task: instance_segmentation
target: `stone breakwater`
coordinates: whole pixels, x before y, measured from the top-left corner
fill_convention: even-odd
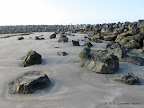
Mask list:
[[[113,36],[115,34],[120,34],[120,33],[129,31],[130,34],[134,34],[140,32],[138,31],[143,31],[144,24],[144,20],[139,20],[135,22],[125,22],[121,23],[121,22],[116,23],[112,23],[106,24],[107,23],[101,24],[92,24],[94,25],[88,24],[72,25],[23,25],[7,26],[0,26],[0,34],[15,33],[21,33],[38,32],[53,32],[57,31],[57,32],[61,31],[64,32],[68,31],[75,32],[81,32],[86,33],[90,32],[94,35],[98,34],[96,33],[101,33],[97,35],[102,36],[102,34],[113,32]]]

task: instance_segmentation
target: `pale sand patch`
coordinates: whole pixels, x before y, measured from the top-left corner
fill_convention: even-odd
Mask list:
[[[101,75],[77,66],[77,57],[79,53],[83,48],[82,46],[73,47],[71,41],[72,40],[84,39],[84,36],[88,36],[85,34],[74,34],[77,36],[66,36],[70,39],[68,43],[57,43],[58,35],[56,39],[48,39],[52,32],[48,33],[44,32],[45,33],[35,33],[30,35],[24,36],[24,40],[18,41],[17,36],[3,39],[0,39],[0,108],[143,108],[144,106],[144,91],[143,93],[144,87],[143,83],[144,75],[144,66],[136,66],[132,64],[128,63],[120,63],[120,69],[116,74],[112,75]],[[37,91],[35,94],[23,96],[24,95],[10,95],[8,92],[8,83],[18,76],[29,71],[44,71],[49,77],[53,83],[52,87],[49,89],[45,89],[42,91]],[[133,72],[136,76],[140,77],[142,84],[141,86],[131,86],[120,84],[115,82],[110,79],[116,75],[120,74],[125,72],[126,73]],[[34,50],[42,55],[43,61],[41,65],[36,65],[24,68],[20,66],[22,59],[30,50]],[[91,43],[96,46],[91,49],[100,49],[104,50],[106,43]],[[58,56],[56,52],[63,51],[68,52],[68,56]],[[34,40],[35,36],[39,36],[44,35],[45,40]],[[82,45],[86,42],[80,41],[80,45]],[[137,102],[141,104],[133,104]],[[28,38],[32,36],[32,39]],[[54,48],[58,46],[60,48]],[[129,105],[125,103],[130,103]]]

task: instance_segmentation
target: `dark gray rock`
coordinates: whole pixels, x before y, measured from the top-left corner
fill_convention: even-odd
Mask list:
[[[91,38],[87,38],[87,41],[91,41],[92,39]]]
[[[72,45],[75,46],[80,46],[79,41],[76,41],[72,40]]]
[[[85,68],[101,74],[111,74],[116,72],[117,70],[118,72],[119,66],[119,62],[118,58],[114,55],[107,55],[105,51],[97,50],[92,50],[88,48],[84,48],[83,51],[81,51],[78,57],[78,64],[80,67],[84,67]]]
[[[56,34],[58,34],[58,32],[53,33]]]
[[[122,26],[127,26],[131,23],[127,21],[123,23]]]
[[[102,32],[106,32],[106,28],[102,28],[101,31]],[[108,28],[108,27],[107,26],[107,28]]]
[[[46,38],[35,36],[35,40],[44,40]]]
[[[59,53],[58,51],[58,55],[62,56],[66,56],[68,54],[65,52],[60,51]]]
[[[124,74],[121,78],[115,79],[114,78],[115,81],[129,85],[140,85],[139,78],[138,77],[133,75],[133,73],[129,73],[125,75]]]
[[[132,24],[131,22],[131,28],[129,28],[129,30],[135,28],[137,29],[138,27],[137,26],[137,22],[133,22]]]
[[[63,35],[67,33],[63,32],[61,34]]]
[[[18,37],[17,40],[23,40],[25,38],[23,37]]]
[[[109,28],[105,31],[108,32],[113,32],[113,26],[109,26]]]
[[[36,52],[32,50],[30,51],[29,51],[25,57],[22,62],[22,66],[24,67],[36,64],[41,64],[42,61],[41,56],[41,55]]]
[[[50,86],[51,82],[47,75],[41,72],[35,71],[31,71],[33,72],[29,72],[15,79],[14,84],[12,88],[13,92],[16,93],[30,94],[36,91],[36,90],[45,88]]]
[[[139,33],[141,31],[137,28],[136,28],[129,30],[127,33],[130,35],[134,35]]]
[[[56,38],[56,34],[52,34],[50,37],[50,39]]]
[[[58,42],[62,42],[63,43],[68,42],[68,37],[67,39],[66,35],[61,35],[59,38]]]

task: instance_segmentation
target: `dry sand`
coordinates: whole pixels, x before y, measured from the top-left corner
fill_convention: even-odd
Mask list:
[[[77,64],[77,57],[79,53],[83,48],[82,46],[77,46],[73,47],[71,42],[72,38],[74,40],[83,39],[86,34],[74,34],[77,36],[68,36],[70,42],[66,43],[57,43],[58,35],[56,39],[49,39],[49,37],[52,32],[47,33],[36,33],[29,35],[24,36],[25,40],[17,40],[18,35],[13,37],[0,39],[0,108],[144,108],[144,66],[138,66],[128,63],[120,63],[120,68],[118,72],[112,75],[104,75],[98,74],[80,67]],[[8,84],[18,76],[29,71],[42,71],[46,73],[52,81],[52,85],[50,89],[45,89],[42,91],[38,91],[34,94],[28,95],[13,95],[9,93],[9,89]],[[114,81],[110,79],[122,73],[129,73],[130,71],[140,78],[142,85],[138,86],[130,86],[114,82]],[[41,65],[36,65],[24,68],[20,66],[23,58],[29,50],[34,50],[42,55],[43,61]],[[92,43],[95,45],[92,49],[105,49],[106,43],[105,42],[101,43]],[[59,51],[65,51],[69,54],[66,56],[58,56],[57,53]],[[45,40],[34,40],[34,36],[39,36],[44,35]],[[84,42],[80,41],[80,45],[83,45]],[[4,36],[2,33],[0,36]],[[28,38],[32,37],[33,39]],[[59,47],[61,48],[54,48]]]

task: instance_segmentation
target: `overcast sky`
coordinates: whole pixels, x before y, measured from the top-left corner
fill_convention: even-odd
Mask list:
[[[136,21],[140,19],[144,19],[144,12],[143,14],[144,8],[144,0],[0,0],[0,25],[39,25],[43,24],[47,25],[60,24],[89,24],[106,23],[130,21],[131,22]]]

